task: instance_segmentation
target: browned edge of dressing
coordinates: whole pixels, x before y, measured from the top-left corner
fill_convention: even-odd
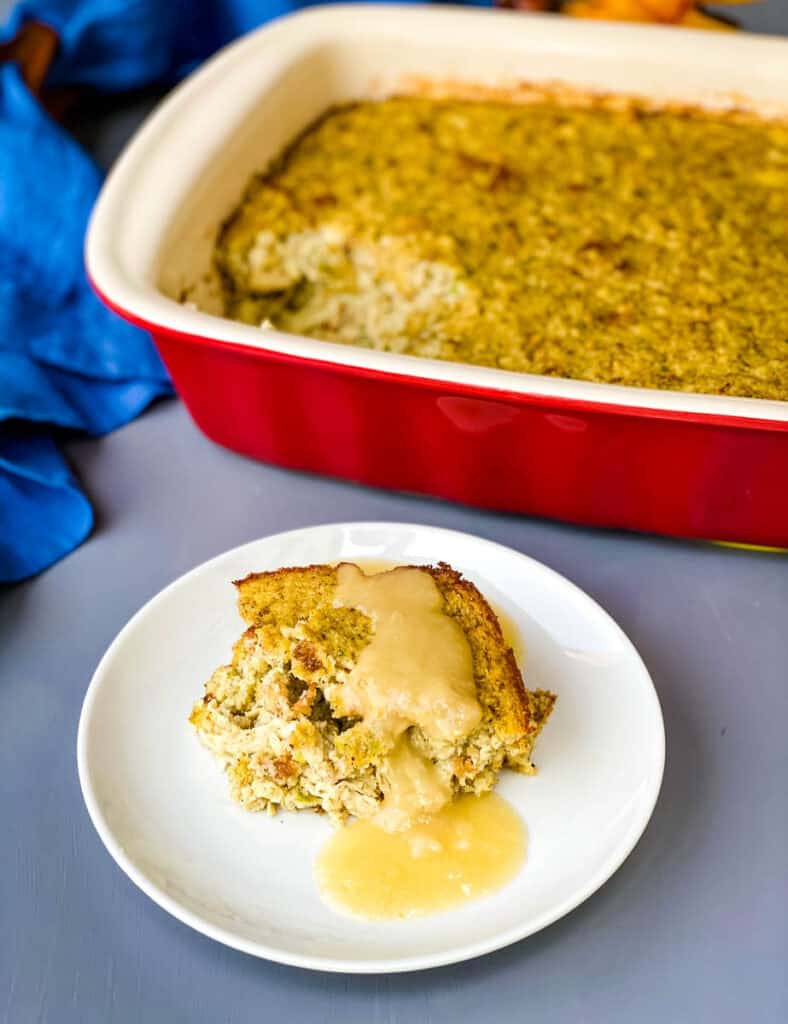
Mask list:
[[[436,78],[414,74],[405,74],[400,78],[398,90],[389,91],[388,95],[409,95],[439,100],[459,100],[524,105],[546,103],[553,103],[559,106],[592,108],[611,111],[625,111],[635,109],[651,112],[661,112],[690,117],[720,117],[742,123],[769,121],[788,124],[788,105],[772,100],[765,102],[766,111],[756,107],[751,97],[733,91],[719,92],[705,104],[681,99],[660,98],[634,92],[610,92],[589,87],[580,87],[558,80],[544,82],[514,81],[493,85],[448,78]]]

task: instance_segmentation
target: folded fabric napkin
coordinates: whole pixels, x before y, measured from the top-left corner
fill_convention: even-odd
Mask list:
[[[0,65],[0,582],[16,581],[34,574],[68,553],[86,537],[92,526],[91,507],[54,443],[64,429],[98,436],[129,421],[157,397],[171,393],[168,377],[147,335],[121,320],[100,304],[87,283],[81,255],[86,224],[100,185],[100,172],[84,151],[42,108],[23,82],[16,65]],[[271,18],[306,5],[295,0],[21,0],[0,32],[0,43],[13,38],[27,20],[40,21],[57,31],[60,47],[46,80],[47,87],[84,86],[116,92],[156,82],[173,83],[228,40]]]

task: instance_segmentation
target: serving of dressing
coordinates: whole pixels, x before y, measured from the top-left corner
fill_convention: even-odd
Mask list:
[[[374,634],[343,682],[343,714],[360,717],[391,748],[380,767],[383,799],[375,816],[339,828],[321,851],[314,870],[323,896],[333,906],[367,917],[408,917],[444,910],[496,890],[514,876],[524,859],[526,843],[523,823],[511,807],[496,794],[465,795],[453,800],[451,786],[428,757],[419,752],[410,741],[409,729],[416,727],[431,740],[455,742],[469,735],[481,722],[482,710],[477,698],[471,649],[463,629],[444,609],[443,597],[432,575],[417,568],[362,563],[363,568],[344,562],[337,567],[336,606],[358,608],[372,619]]]

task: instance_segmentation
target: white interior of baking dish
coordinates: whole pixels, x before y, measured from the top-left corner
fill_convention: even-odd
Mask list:
[[[788,114],[788,40],[580,21],[515,13],[375,5],[323,7],[284,18],[226,48],[171,94],[134,137],[110,175],[94,211],[87,238],[86,256],[91,279],[109,301],[132,316],[163,328],[346,365],[509,391],[656,409],[788,421],[788,403],[651,390],[550,378],[379,352],[301,338],[220,319],[210,256],[218,227],[237,202],[251,174],[263,169],[301,129],[330,105],[360,97],[377,97],[403,90],[414,76],[491,86],[559,82],[576,87],[720,107],[743,106],[770,114]],[[198,308],[177,301],[186,295]]]

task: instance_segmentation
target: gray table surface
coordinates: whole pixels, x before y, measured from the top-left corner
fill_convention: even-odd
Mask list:
[[[267,467],[218,448],[197,432],[179,402],[161,402],[137,422],[103,439],[70,441],[65,449],[97,508],[95,534],[78,551],[36,579],[0,592],[0,787],[5,828],[0,831],[0,1008],[7,1023],[326,1021],[372,1024],[498,1020],[577,1022],[776,1022],[788,1019],[786,868],[788,844],[788,743],[788,558],[492,514]],[[364,977],[317,974],[270,964],[224,948],[175,921],[138,891],[109,858],[89,821],[79,793],[75,756],[76,727],[83,695],[100,656],[127,619],[160,588],[191,567],[232,546],[283,529],[354,518],[422,522],[463,530],[505,543],[550,565],[588,591],[623,625],[650,668],[664,708],[668,750],[664,786],[652,822],[631,857],[605,887],[569,917],[511,948],[466,964],[411,975]],[[118,104],[93,103],[73,127],[105,165],[152,100],[143,95]],[[788,28],[788,6],[781,1],[748,15],[753,27]]]

